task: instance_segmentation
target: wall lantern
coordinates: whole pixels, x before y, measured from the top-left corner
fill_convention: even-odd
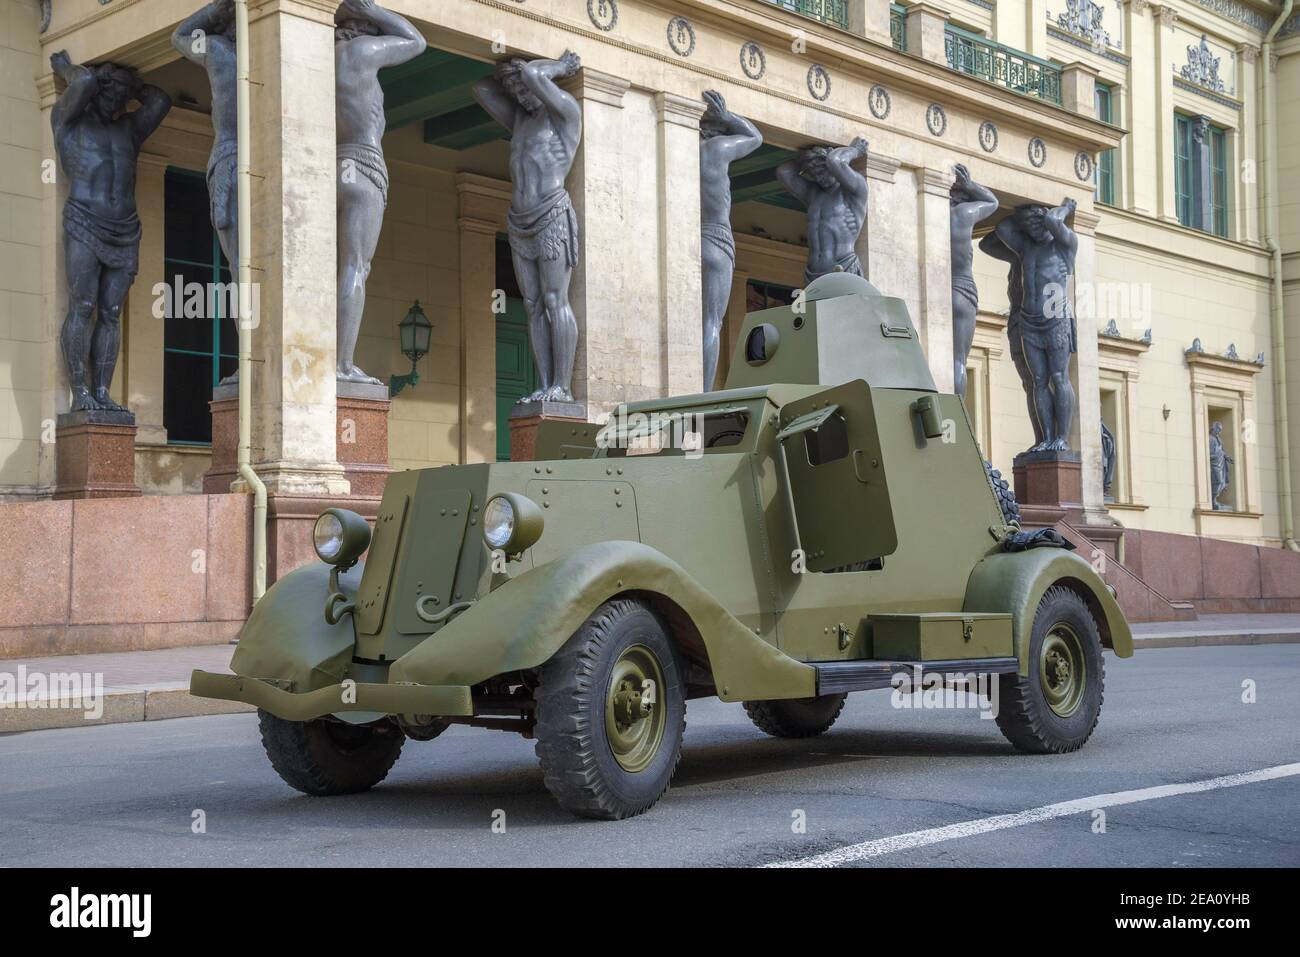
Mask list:
[[[428,353],[430,346],[432,325],[417,300],[399,323],[399,340],[402,354],[410,359],[412,367],[408,374],[390,376],[390,396],[395,396],[408,385],[414,386],[420,379],[416,366],[419,359]]]

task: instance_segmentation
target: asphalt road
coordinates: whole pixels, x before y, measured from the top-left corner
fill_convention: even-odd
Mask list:
[[[1099,727],[1083,751],[1067,756],[1021,756],[974,711],[897,710],[886,690],[852,696],[836,727],[820,738],[798,742],[771,740],[752,726],[740,706],[704,700],[689,704],[685,751],[673,788],[649,814],[619,823],[580,821],[560,810],[545,791],[530,742],[502,732],[455,728],[431,743],[410,742],[388,780],[366,795],[335,798],[303,797],[280,782],[263,755],[253,715],[227,715],[0,736],[0,861],[5,865],[438,865],[752,865],[795,860],[963,822],[982,822],[929,844],[908,837],[847,859],[868,866],[1026,865],[1031,866],[1300,866],[1300,777],[1290,768],[1273,779],[1124,803],[1106,799],[1104,834],[1089,809],[1040,820],[1024,815],[989,833],[987,819],[1097,795],[1205,780],[1300,762],[1300,644],[1148,650],[1125,662],[1108,656],[1106,698]],[[1243,703],[1243,681],[1254,681],[1256,703]],[[207,833],[192,833],[195,810],[202,810]],[[806,832],[793,828],[802,811]]]

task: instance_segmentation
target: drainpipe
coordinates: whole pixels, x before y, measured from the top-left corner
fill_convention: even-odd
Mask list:
[[[1270,316],[1279,496],[1279,513],[1283,547],[1293,551],[1300,551],[1295,535],[1292,500],[1291,467],[1286,369],[1286,347],[1283,302],[1283,265],[1276,203],[1277,187],[1277,150],[1275,134],[1275,89],[1270,63],[1273,40],[1292,12],[1294,0],[1283,0],[1282,10],[1263,40],[1261,52],[1263,88],[1263,121],[1261,129],[1265,165],[1262,202],[1265,214],[1265,243],[1271,262]]]
[[[236,35],[237,95],[237,205],[238,227],[237,243],[240,320],[238,326],[239,343],[238,394],[239,410],[237,460],[238,473],[254,494],[253,529],[253,601],[258,601],[266,591],[266,531],[267,497],[265,484],[251,466],[252,399],[251,392],[251,367],[252,333],[248,312],[251,301],[251,206],[249,24],[247,0],[234,0]]]

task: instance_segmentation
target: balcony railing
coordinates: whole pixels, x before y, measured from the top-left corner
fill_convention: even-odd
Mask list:
[[[1021,93],[1057,104],[1061,104],[1061,71],[1059,66],[994,42],[978,35],[950,25],[946,27],[945,48],[947,63],[950,68]]]
[[[896,49],[905,52],[907,47],[906,38],[906,8],[900,4],[890,3],[890,35],[892,46]]]
[[[848,29],[848,0],[767,0],[774,5],[841,29]]]

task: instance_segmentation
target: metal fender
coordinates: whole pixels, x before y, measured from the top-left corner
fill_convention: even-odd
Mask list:
[[[674,605],[689,621],[669,615],[678,642],[696,640],[695,632],[707,652],[719,697],[726,701],[809,697],[816,694],[815,669],[786,655],[742,625],[674,561],[649,546],[634,541],[609,541],[584,546],[500,585],[391,665],[389,681],[441,685],[473,685],[497,674],[539,666],[556,653],[603,602],[627,592],[649,593]]]
[[[291,683],[288,687],[299,693],[340,682],[345,676],[345,666],[350,663],[356,639],[351,615],[345,615],[338,624],[330,625],[324,619],[324,607],[329,588],[330,565],[314,562],[291,572],[277,581],[255,605],[240,635],[238,645],[231,661],[231,671],[240,676]],[[340,577],[340,590],[353,597],[361,581],[364,563],[359,563]]]
[[[968,582],[963,610],[973,612],[1011,613],[1013,634],[1020,663],[1019,674],[1028,675],[1028,649],[1035,611],[1047,589],[1057,583],[1071,587],[1081,595],[1088,604],[1098,625],[1102,643],[1120,657],[1130,657],[1133,652],[1131,629],[1118,605],[1101,578],[1087,562],[1073,552],[1055,548],[1038,548],[1014,553],[997,553],[982,560],[974,567]]]

